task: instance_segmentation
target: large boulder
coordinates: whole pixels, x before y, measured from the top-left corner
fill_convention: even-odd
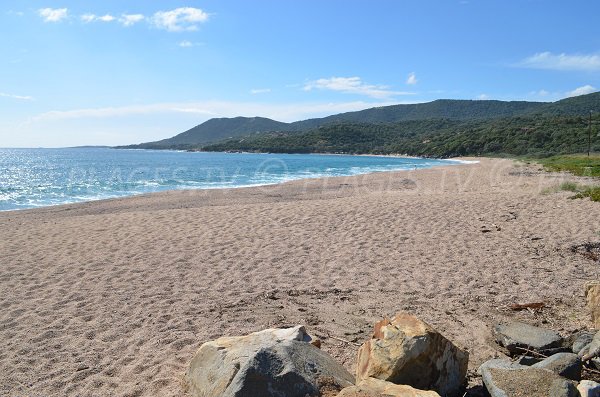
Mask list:
[[[328,354],[309,343],[310,339],[302,325],[293,328],[281,329],[269,329],[239,337],[224,337],[204,343],[193,357],[185,377],[189,392],[194,397],[294,397],[319,396],[320,380],[326,378],[338,384],[340,389],[353,385],[353,376],[349,373]]]
[[[491,397],[577,397],[578,393],[575,383],[548,370],[540,368],[536,368],[525,366],[505,360],[499,359],[495,359],[483,363],[479,369],[485,387]]]
[[[508,350],[512,354],[523,354],[529,350],[549,355],[562,350],[563,339],[559,334],[553,331],[518,322],[512,322],[507,324],[501,324],[497,325],[492,329],[497,342]]]
[[[586,288],[585,294],[588,307],[590,311],[593,324],[595,329],[600,329],[600,282],[596,281],[597,282],[587,283]]]
[[[391,382],[397,384],[409,385],[415,388],[425,390],[433,390],[444,396],[457,395],[465,382],[468,363],[468,353],[458,348],[429,325],[413,316],[405,313],[399,313],[391,319],[384,319],[375,324],[373,337],[361,346],[358,353],[357,368],[357,383],[370,377]]]
[[[373,378],[368,378],[361,381],[358,385],[345,388],[336,396],[339,397],[440,397],[440,395],[434,391],[427,391],[416,389],[407,385],[399,385],[389,382]]]

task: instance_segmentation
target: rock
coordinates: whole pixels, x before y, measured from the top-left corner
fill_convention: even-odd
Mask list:
[[[596,369],[600,369],[600,330],[594,336],[591,342],[581,350],[577,355],[585,362],[589,360]]]
[[[573,353],[577,354],[588,345],[592,342],[594,335],[593,333],[585,331],[583,331],[578,333],[574,336],[574,340],[572,345],[572,349]]]
[[[372,338],[361,346],[358,353],[357,368],[357,383],[370,377],[388,381],[397,384],[407,385],[424,390],[434,390],[441,395],[445,396],[457,394],[465,382],[468,363],[468,353],[455,346],[429,325],[409,314],[399,313],[390,320],[384,319],[375,324],[374,331]]]
[[[599,329],[600,327],[600,282],[596,281],[597,282],[588,283],[586,286],[585,296],[586,296],[587,305],[591,313],[592,322],[594,323],[594,328]]]
[[[433,391],[427,391],[419,390],[407,385],[399,385],[389,382],[373,378],[366,378],[357,385],[344,388],[336,397],[440,397],[440,395]]]
[[[496,359],[485,362],[479,369],[484,385],[491,396],[492,397],[577,397],[577,390],[574,382],[559,376],[545,369],[529,367],[501,359]]]
[[[579,351],[578,356],[581,358],[585,356],[589,353],[589,348],[590,350],[591,343],[589,343]]]
[[[303,326],[284,329],[269,329],[239,337],[224,337],[204,343],[196,353],[191,362],[185,377],[189,393],[194,397],[284,397],[319,396],[319,379],[328,378],[340,386],[338,390],[353,385],[353,377],[338,363],[331,356],[309,343],[311,339],[306,333]]]
[[[589,380],[582,380],[577,387],[581,397],[600,397],[600,384],[596,382]]]
[[[526,349],[542,353],[549,353],[553,354],[561,350],[562,338],[559,334],[553,331],[518,322],[513,322],[505,325],[498,325],[494,327],[493,332],[497,342],[508,350],[512,354],[523,354]]]
[[[538,363],[532,365],[532,368],[540,368],[549,370],[563,377],[573,380],[578,381],[581,379],[582,363],[579,357],[573,353],[558,353],[551,356]]]

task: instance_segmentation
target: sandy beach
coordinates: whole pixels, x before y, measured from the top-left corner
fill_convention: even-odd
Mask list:
[[[574,245],[600,240],[600,205],[587,200],[571,200],[567,192],[542,194],[543,190],[566,180],[586,180],[562,174],[551,174],[510,160],[478,159],[479,163],[420,170],[290,182],[275,186],[222,190],[175,191],[120,199],[13,212],[0,212],[0,396],[182,396],[182,374],[200,343],[224,335],[238,335],[271,327],[304,324],[310,334],[323,339],[323,347],[353,372],[357,345],[369,337],[374,321],[402,310],[418,315],[471,354],[469,369],[498,354],[491,340],[490,325],[513,318],[567,332],[591,326],[582,288],[586,281],[598,279],[598,263],[571,250]],[[549,306],[538,313],[510,311],[508,304],[544,301]]]

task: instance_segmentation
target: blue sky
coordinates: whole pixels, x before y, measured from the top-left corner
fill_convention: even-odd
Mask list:
[[[389,104],[424,102],[441,98],[551,101],[600,89],[600,1],[532,0],[392,0],[369,1],[347,0],[245,0],[165,1],[127,0],[111,1],[3,0],[0,5],[0,147],[21,147],[125,144],[167,138],[213,117],[261,116],[290,121]]]

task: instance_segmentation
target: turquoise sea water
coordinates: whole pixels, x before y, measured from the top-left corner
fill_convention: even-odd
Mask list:
[[[29,208],[134,195],[144,193],[178,189],[228,188],[272,184],[298,179],[333,176],[346,176],[381,171],[423,168],[457,163],[449,160],[418,159],[366,156],[270,154],[216,153],[133,150],[121,150],[105,148],[66,148],[62,149],[0,149],[0,211]]]

